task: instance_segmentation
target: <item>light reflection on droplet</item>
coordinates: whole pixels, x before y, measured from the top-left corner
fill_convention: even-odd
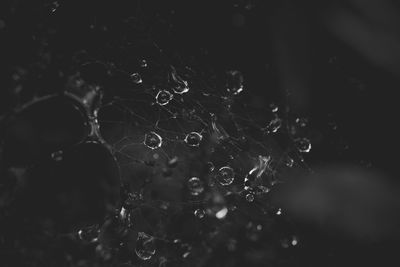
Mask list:
[[[142,79],[139,73],[132,73],[130,76],[131,79],[133,83],[138,84],[142,83]]]
[[[295,145],[298,149],[301,152],[306,153],[310,152],[312,146],[310,140],[306,138],[299,138],[295,140]]]

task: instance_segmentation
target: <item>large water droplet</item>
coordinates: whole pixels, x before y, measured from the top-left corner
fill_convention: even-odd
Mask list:
[[[295,140],[295,145],[299,151],[305,153],[310,152],[312,146],[310,140],[306,138],[299,138]]]
[[[204,190],[203,184],[201,180],[197,177],[193,177],[188,180],[187,185],[190,192],[193,196],[196,196],[202,193]]]
[[[173,96],[169,91],[165,90],[161,90],[157,93],[156,98],[156,103],[162,106],[167,105],[173,98]]]
[[[222,185],[227,186],[225,185],[230,185],[234,181],[234,177],[235,175],[234,171],[231,167],[227,166],[225,166],[220,168],[216,177],[217,181]]]
[[[145,134],[145,138],[143,143],[149,148],[152,149],[156,149],[162,146],[162,140],[161,136],[156,133],[152,131],[152,132]]]
[[[143,260],[149,260],[154,255],[156,251],[155,242],[154,238],[148,235],[143,232],[139,232],[138,235],[138,239],[137,237],[135,252],[138,257]]]
[[[229,71],[227,72],[227,76],[226,87],[228,92],[234,95],[237,95],[243,91],[243,76],[240,71],[234,70],[233,71]]]
[[[187,134],[184,140],[186,144],[188,144],[190,146],[197,147],[199,146],[202,139],[203,138],[201,134],[196,132],[192,132],[188,134]]]

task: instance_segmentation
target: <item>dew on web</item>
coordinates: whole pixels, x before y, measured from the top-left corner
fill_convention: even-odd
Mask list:
[[[152,132],[145,134],[145,135],[143,143],[146,146],[151,149],[156,149],[161,147],[162,145],[162,137],[158,134],[154,132]]]
[[[161,90],[157,93],[156,98],[156,103],[159,105],[163,106],[168,104],[173,98],[173,94],[166,90]]]

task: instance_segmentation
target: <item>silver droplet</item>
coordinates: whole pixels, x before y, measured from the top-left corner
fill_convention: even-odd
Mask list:
[[[160,90],[157,94],[155,98],[156,99],[156,103],[162,106],[167,105],[173,98],[173,96],[169,91],[165,90]]]
[[[190,146],[197,147],[199,146],[202,139],[203,138],[201,134],[196,132],[192,132],[187,134],[184,140],[186,144]]]
[[[187,183],[188,188],[191,194],[191,195],[196,196],[200,194],[204,191],[204,187],[202,181],[197,177],[193,177],[189,179]]]
[[[306,153],[310,152],[312,146],[310,140],[306,138],[299,138],[295,140],[295,145],[300,152]]]
[[[145,137],[143,143],[145,145],[149,148],[152,149],[156,149],[162,146],[162,137],[156,133],[152,131],[152,132],[145,134]]]

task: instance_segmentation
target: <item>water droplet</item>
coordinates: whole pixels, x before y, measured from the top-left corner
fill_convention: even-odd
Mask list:
[[[133,83],[138,84],[142,83],[142,79],[139,73],[132,73],[130,76],[131,79]]]
[[[179,94],[183,94],[188,92],[189,90],[188,82],[184,80],[177,74],[176,70],[172,65],[171,67],[171,71],[172,89],[174,93]]]
[[[281,128],[282,124],[282,120],[278,117],[277,117],[270,121],[270,122],[266,128],[268,133],[275,133]]]
[[[299,151],[305,153],[311,152],[310,151],[312,146],[310,140],[306,138],[299,138],[295,140],[295,144]]]
[[[78,235],[79,239],[83,241],[92,243],[97,242],[99,233],[100,233],[100,230],[98,225],[94,225],[92,226],[86,227],[81,229],[78,231]]]
[[[308,123],[308,119],[303,117],[301,118],[297,118],[295,121],[298,126],[302,127],[306,127]]]
[[[227,79],[226,83],[227,91],[232,94],[235,95],[237,95],[243,91],[243,76],[240,71],[234,70],[232,71],[228,71],[227,74]]]
[[[248,193],[247,195],[246,193],[246,200],[249,202],[253,202],[254,200],[254,195],[252,193]]]
[[[290,168],[293,167],[294,161],[292,158],[288,157],[287,156],[284,160],[284,164],[288,167]]]
[[[148,65],[146,60],[144,59],[143,58],[140,62],[140,66],[143,68],[146,68]]]
[[[282,213],[282,212],[281,208],[279,208],[276,213],[276,215],[281,215]]]
[[[156,149],[162,146],[162,140],[161,136],[156,133],[152,131],[152,132],[145,134],[145,138],[143,143],[149,148],[152,149]]]
[[[167,105],[173,98],[173,96],[169,91],[165,90],[161,90],[157,93],[156,98],[156,103],[162,106]]]
[[[292,237],[291,245],[294,246],[298,245],[298,238],[295,236]]]
[[[59,1],[56,1],[52,2],[52,3],[50,7],[50,11],[53,13],[56,12],[60,5]]]
[[[205,214],[205,211],[202,209],[197,209],[194,211],[194,215],[198,218],[200,219],[204,218]]]
[[[270,106],[271,110],[273,113],[277,113],[279,109],[279,108],[276,104],[272,103],[268,106]]]
[[[217,181],[222,185],[224,186],[232,184],[233,180],[234,182],[234,178],[235,174],[234,171],[231,167],[227,166],[225,166],[220,168],[217,175],[216,176]]]
[[[225,207],[222,208],[222,209],[217,212],[216,211],[215,217],[216,215],[216,218],[220,219],[224,219],[226,216],[228,212],[228,209]]]
[[[192,132],[188,134],[187,134],[184,140],[186,144],[188,144],[190,146],[197,147],[199,146],[202,139],[203,138],[201,134],[196,132]]]
[[[193,177],[188,180],[187,185],[190,192],[193,196],[196,196],[202,193],[204,190],[203,184],[201,180],[197,177]]]
[[[62,161],[63,159],[63,151],[59,150],[61,151],[57,151],[51,154],[52,159],[55,161]]]
[[[137,237],[135,252],[138,257],[143,260],[149,260],[154,255],[156,251],[155,242],[154,238],[148,235],[143,232],[139,232],[138,235],[138,239]]]

